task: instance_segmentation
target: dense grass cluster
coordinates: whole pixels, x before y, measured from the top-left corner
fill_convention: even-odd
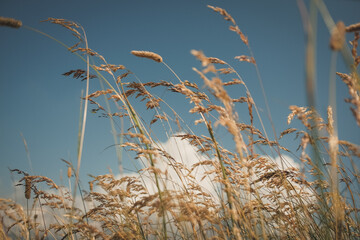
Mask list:
[[[87,63],[88,69],[71,70],[63,75],[87,81],[83,120],[79,133],[79,150],[77,167],[64,160],[68,168],[69,187],[60,186],[48,177],[31,175],[18,169],[11,170],[23,177],[18,184],[24,186],[25,207],[9,199],[0,199],[1,226],[0,238],[41,239],[264,239],[360,239],[359,198],[359,174],[354,163],[360,159],[360,150],[358,145],[337,138],[332,106],[328,107],[327,116],[320,117],[314,107],[289,106],[288,128],[270,139],[265,129],[256,104],[243,79],[233,67],[223,60],[213,57],[207,57],[202,51],[194,50],[190,52],[201,62],[201,69],[192,68],[203,81],[207,90],[202,89],[195,83],[182,80],[166,63],[161,55],[146,51],[131,51],[133,55],[150,59],[166,66],[178,81],[141,82],[131,70],[122,65],[109,64],[104,57],[89,48],[81,26],[71,21],[50,18],[46,21],[66,27],[79,41],[71,47],[62,44]],[[88,103],[95,108],[91,111],[109,118],[114,127],[120,126],[119,156],[125,151],[144,166],[135,175],[122,174],[119,178],[111,174],[93,176],[88,186],[80,185],[79,170]],[[345,26],[338,23],[332,32],[331,43],[333,51],[341,51],[347,47],[344,40],[346,34],[355,34],[351,44],[351,73],[336,73],[349,88],[349,103],[356,122],[360,127],[360,81],[357,71],[360,59],[357,53],[360,25]],[[190,112],[198,117],[194,124],[205,130],[206,134],[200,134],[187,123],[165,100],[150,91],[155,88],[161,88],[174,94],[180,94],[189,102]],[[190,166],[187,161],[163,146],[153,131],[155,124],[162,129],[175,144],[180,152],[184,141],[193,147],[197,159]],[[222,8],[209,6],[213,10],[223,16],[230,24],[230,30],[235,32],[249,49],[249,56],[243,55],[234,58],[251,63],[258,69],[247,38],[230,14]],[[301,161],[301,167],[292,166],[285,157],[291,151],[278,142],[289,134],[299,140],[299,154],[293,153]],[[223,147],[213,129],[220,127],[226,129],[232,139],[234,152]],[[235,104],[245,104],[249,123],[239,122]],[[105,87],[90,94],[88,85],[91,78],[97,78]],[[19,27],[22,23],[12,19],[0,18],[1,25]],[[246,95],[233,98],[228,92],[229,87],[243,89]],[[147,111],[146,117],[136,110],[133,103],[140,99]],[[291,123],[296,119],[302,123],[303,129],[292,128]],[[260,123],[260,128],[254,125],[255,119]],[[117,111],[110,111],[111,104]],[[90,63],[91,56],[96,63]]]

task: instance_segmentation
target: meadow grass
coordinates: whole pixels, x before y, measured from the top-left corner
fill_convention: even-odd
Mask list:
[[[1,239],[231,239],[360,239],[359,210],[359,174],[355,162],[359,160],[360,150],[358,146],[345,140],[338,139],[333,106],[329,105],[326,117],[320,117],[314,106],[314,47],[312,43],[315,34],[308,25],[307,72],[308,107],[289,106],[288,125],[296,119],[304,125],[302,129],[289,128],[270,139],[255,103],[245,81],[231,65],[221,59],[206,56],[202,51],[192,50],[192,55],[201,62],[201,69],[192,68],[203,81],[206,89],[201,89],[197,84],[180,78],[158,53],[135,50],[131,52],[134,56],[147,58],[165,66],[178,81],[141,82],[131,70],[122,65],[108,64],[104,57],[88,48],[85,31],[79,24],[62,19],[48,18],[49,22],[66,27],[79,42],[70,47],[49,35],[21,24],[18,20],[0,17],[0,25],[17,28],[25,27],[53,39],[87,63],[87,69],[68,70],[64,75],[87,81],[79,133],[77,166],[65,160],[67,167],[68,186],[60,186],[48,177],[32,175],[18,169],[10,170],[22,176],[19,185],[24,186],[24,197],[28,206],[23,206],[10,199],[0,199],[1,224],[0,231]],[[120,146],[119,157],[126,151],[143,166],[136,175],[123,174],[119,177],[109,174],[93,176],[88,187],[80,184],[79,174],[88,108],[88,104],[95,106],[92,111],[108,117],[114,130],[119,125],[120,138],[114,133],[115,145]],[[310,15],[318,8],[332,30],[330,44],[333,51],[342,53],[349,66],[350,73],[336,73],[349,88],[348,102],[356,122],[360,127],[360,107],[358,66],[360,61],[357,51],[360,34],[360,24],[346,26],[342,23],[333,24],[321,1],[315,1],[310,8]],[[206,134],[200,134],[164,99],[150,92],[155,88],[161,88],[174,94],[181,94],[189,103],[190,113],[199,116],[194,125],[205,130]],[[184,158],[163,146],[152,128],[156,123],[173,142],[180,153],[183,140],[192,146],[198,158],[189,165]],[[239,60],[255,65],[261,86],[261,76],[247,38],[230,14],[222,8],[208,6],[230,23],[230,30],[236,33],[249,50],[249,55],[235,56]],[[290,165],[285,156],[291,151],[278,142],[289,134],[295,135],[299,141],[301,168]],[[232,139],[234,151],[228,151],[213,129],[223,127]],[[249,123],[240,122],[235,108],[236,104],[245,104]],[[246,95],[232,99],[228,91],[229,86],[245,89]],[[89,94],[89,81],[96,78],[104,85],[102,89]],[[134,102],[140,100],[151,119],[135,109]],[[350,52],[345,42],[345,34],[354,34]],[[269,106],[267,106],[268,120],[272,122]],[[260,124],[261,129],[255,126],[255,118]],[[120,172],[122,167],[119,160]]]

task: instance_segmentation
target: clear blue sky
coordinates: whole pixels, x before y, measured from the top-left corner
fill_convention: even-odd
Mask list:
[[[250,1],[228,0],[221,1],[187,0],[179,1],[171,0],[72,1],[18,0],[4,1],[0,1],[0,15],[20,19],[24,25],[39,29],[71,45],[74,41],[70,33],[60,26],[39,22],[49,17],[64,18],[78,22],[85,28],[90,48],[101,54],[112,64],[123,64],[136,74],[143,82],[175,79],[163,65],[148,60],[136,58],[130,54],[130,50],[147,50],[159,53],[183,80],[195,81],[202,87],[201,79],[192,71],[192,67],[201,68],[198,61],[189,53],[191,49],[203,50],[207,56],[217,57],[228,62],[241,74],[259,107],[265,111],[265,106],[254,67],[250,64],[234,60],[234,56],[249,55],[248,51],[237,35],[228,30],[228,23],[206,6],[208,4],[224,8],[234,17],[242,31],[247,35],[261,73],[277,134],[287,128],[286,121],[289,105],[305,106],[306,102],[304,78],[304,59],[305,39],[300,14],[295,0],[256,0]],[[72,69],[85,68],[85,64],[52,40],[23,28],[19,29],[0,28],[0,101],[2,105],[0,123],[0,197],[8,194],[12,188],[11,176],[7,167],[21,169],[36,175],[45,175],[59,182],[61,171],[66,172],[66,167],[61,158],[76,162],[77,140],[81,90],[85,88],[85,83],[61,75]],[[81,178],[89,173],[95,175],[107,173],[110,166],[116,173],[116,161],[114,148],[105,149],[113,144],[109,121],[91,113],[88,118],[81,172]],[[319,108],[324,117],[328,100],[330,53],[328,45],[330,34],[319,17],[317,52],[318,87],[317,92]],[[337,97],[340,138],[360,144],[360,132],[348,108],[342,101],[349,95],[346,86],[337,77]],[[327,5],[335,21],[342,20],[347,25],[359,22],[360,0],[328,0]],[[183,98],[173,98],[168,92],[164,97],[180,112],[186,112],[189,105]],[[29,149],[33,171],[31,172],[20,132],[25,137]],[[337,71],[347,72],[340,56]],[[90,89],[98,90],[99,84],[94,80]],[[239,113],[240,119],[246,119],[247,113]],[[124,158],[125,166],[129,167],[128,159]],[[238,93],[234,90],[231,94],[235,98]],[[289,143],[290,147],[295,147],[295,143]],[[267,122],[264,111],[262,118]],[[198,118],[193,116],[189,122]],[[269,123],[267,129],[271,131]]]

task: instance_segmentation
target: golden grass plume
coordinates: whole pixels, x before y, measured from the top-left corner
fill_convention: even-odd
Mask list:
[[[161,56],[160,55],[153,52],[147,51],[140,51],[134,50],[130,52],[132,53],[130,54],[132,54],[138,57],[142,57],[154,60],[155,61],[161,63],[163,60]]]

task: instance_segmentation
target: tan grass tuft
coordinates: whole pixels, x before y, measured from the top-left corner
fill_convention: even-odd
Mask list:
[[[157,62],[162,62],[163,60],[161,56],[153,52],[145,51],[138,51],[134,50],[130,52],[132,53],[130,54],[132,54],[138,57],[142,57],[146,58],[151,59]]]
[[[22,22],[19,20],[13,19],[15,18],[11,18],[1,17],[0,15],[0,26],[5,26],[13,28],[20,28],[22,26]]]

